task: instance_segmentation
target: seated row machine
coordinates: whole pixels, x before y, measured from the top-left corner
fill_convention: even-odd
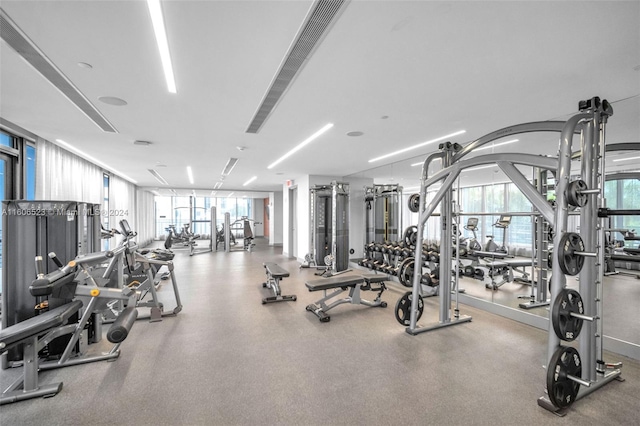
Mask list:
[[[371,307],[387,307],[387,303],[381,300],[381,295],[386,289],[385,283],[386,279],[386,275],[370,274],[364,275],[343,275],[309,281],[305,283],[310,292],[319,291],[324,291],[325,296],[313,304],[306,306],[306,310],[315,314],[321,322],[326,322],[330,321],[330,316],[326,313],[336,306],[346,303],[363,305]],[[360,294],[361,290],[378,292],[376,299],[373,301],[362,299]],[[336,300],[329,304],[326,303],[331,299],[339,295],[349,289],[349,296],[341,299]],[[328,295],[327,293],[329,289],[336,289]],[[379,287],[373,287],[373,284],[379,284]]]
[[[23,374],[4,391],[0,397],[0,405],[40,397],[52,397],[62,390],[62,382],[45,385],[38,384],[38,373],[46,367],[53,368],[66,365],[72,350],[95,307],[100,291],[91,290],[87,302],[77,299],[1,330],[0,331],[0,355],[11,349],[22,345],[23,361]],[[72,261],[59,269],[46,275],[42,274],[30,285],[29,290],[34,297],[47,296],[62,298],[76,294],[79,288],[76,279],[76,264]],[[137,316],[137,310],[132,306],[124,310],[111,326],[106,338],[117,346],[108,355],[100,356],[99,359],[112,359],[119,356],[118,346],[127,336]],[[56,363],[40,364],[38,353],[55,338],[71,334],[71,338],[61,358]],[[82,308],[82,315],[79,321],[67,324]],[[78,363],[99,360],[95,357]],[[41,271],[41,257],[36,263]]]

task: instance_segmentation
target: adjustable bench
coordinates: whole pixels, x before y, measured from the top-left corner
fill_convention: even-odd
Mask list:
[[[59,327],[63,326],[83,305],[81,301],[75,300],[39,315],[13,325],[0,331],[0,354],[19,344],[23,343],[23,374],[4,391],[0,398],[0,405],[6,404],[38,397],[50,397],[55,395],[62,389],[63,383],[59,382],[46,385],[38,385],[39,362],[38,353],[45,346],[49,336],[55,334]]]
[[[269,288],[274,292],[274,296],[267,297],[262,299],[262,304],[286,301],[296,301],[297,299],[296,295],[281,295],[281,290],[279,284],[280,280],[290,276],[289,272],[284,269],[275,263],[269,262],[265,262],[263,265],[265,269],[267,277],[267,281],[262,284],[263,288]]]
[[[306,306],[306,310],[312,312],[318,317],[321,322],[326,322],[330,321],[330,317],[326,312],[338,305],[345,303],[365,305],[371,307],[387,307],[387,303],[381,300],[381,295],[386,289],[385,283],[386,279],[386,275],[370,274],[363,275],[343,275],[309,281],[305,283],[310,292],[324,290],[325,297],[312,304]],[[360,294],[361,290],[378,291],[376,299],[372,302],[361,298]],[[341,299],[336,300],[329,304],[325,303],[330,299],[335,297],[349,289],[349,296]],[[327,293],[329,289],[336,289],[328,295]],[[379,287],[374,288],[373,284],[379,284]]]

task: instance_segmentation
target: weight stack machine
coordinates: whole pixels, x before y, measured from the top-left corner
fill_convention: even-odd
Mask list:
[[[310,189],[310,221],[311,225],[310,246],[311,260],[315,261],[318,266],[326,266],[335,273],[347,270],[349,259],[348,249],[349,245],[349,184],[335,181],[328,185],[316,185]]]
[[[71,261],[79,255],[100,251],[100,238],[101,224],[100,205],[71,201],[35,201],[15,200],[2,202],[3,237],[2,242],[3,261],[2,276],[2,329],[36,316],[35,305],[45,301],[34,298],[29,291],[29,286],[37,277],[35,262],[35,256],[42,256],[45,274],[55,271],[59,267],[46,255],[54,251],[63,262]],[[2,358],[2,368],[6,370],[13,362],[21,360],[22,347],[10,349]],[[61,354],[69,340],[69,336],[62,336],[48,345],[49,355]],[[53,309],[70,301],[74,297],[70,294],[69,299],[59,299],[53,298],[48,300],[48,309]]]
[[[366,220],[366,239],[365,243],[381,243],[401,240],[402,220],[402,187],[395,184],[393,185],[375,185],[372,187],[365,187],[365,200],[367,213]]]

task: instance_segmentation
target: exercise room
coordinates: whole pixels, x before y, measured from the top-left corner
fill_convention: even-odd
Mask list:
[[[621,1],[231,0],[1,0],[0,15],[0,425],[509,425],[640,425],[640,89],[640,0]]]

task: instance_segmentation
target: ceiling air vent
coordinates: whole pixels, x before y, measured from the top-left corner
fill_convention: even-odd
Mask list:
[[[118,133],[115,128],[75,86],[29,38],[1,8],[0,10],[0,32],[1,38],[29,63],[87,116],[91,120],[104,131]]]
[[[257,133],[305,63],[311,56],[314,49],[322,39],[331,25],[337,18],[348,2],[348,0],[316,0],[293,42],[273,80],[253,119],[247,128],[246,133]]]

